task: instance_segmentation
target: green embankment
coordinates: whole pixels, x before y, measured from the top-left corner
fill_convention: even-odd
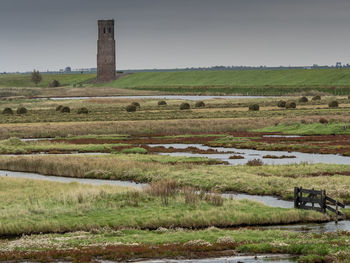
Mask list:
[[[121,88],[131,88],[179,93],[185,92],[208,93],[223,93],[227,94],[231,93],[250,94],[264,94],[277,95],[305,91],[305,88],[313,90],[335,94],[350,94],[350,69],[317,69],[309,70],[305,69],[295,70],[261,70],[239,71],[196,71],[174,72],[150,72],[131,74],[111,83],[103,84],[109,87],[111,86]]]
[[[50,83],[54,80],[58,80],[61,86],[70,86],[76,84],[76,85],[88,82],[96,78],[96,74],[42,74],[42,80],[37,86],[40,87],[48,87]],[[7,74],[5,75],[0,75],[0,87],[34,87],[36,86],[31,80],[31,74]]]
[[[146,72],[129,74],[113,82],[102,84],[94,84],[97,86],[138,89],[177,93],[203,93],[258,95],[278,95],[292,93],[298,93],[304,91],[317,91],[340,95],[345,94],[350,94],[350,69],[288,69],[284,70],[257,70],[235,71],[189,71],[167,72]],[[60,82],[62,86],[70,86],[74,84],[87,83],[92,87],[91,80],[95,80],[96,74],[42,74],[43,80],[39,83],[38,87],[47,87],[52,80],[56,79]],[[9,74],[0,76],[0,87],[35,87],[30,75]]]

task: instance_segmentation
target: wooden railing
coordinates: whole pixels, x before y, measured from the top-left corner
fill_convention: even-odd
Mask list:
[[[333,199],[326,195],[326,190],[304,189],[301,187],[294,187],[294,207],[300,209],[313,210],[318,211],[324,213],[328,210],[331,212],[335,213],[337,217],[339,216],[344,217],[345,215],[339,211],[339,207],[344,208],[346,206],[342,203]]]

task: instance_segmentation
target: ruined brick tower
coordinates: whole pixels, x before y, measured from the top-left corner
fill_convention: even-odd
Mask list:
[[[114,20],[98,20],[98,39],[97,44],[98,48],[97,59],[97,80],[101,82],[106,82],[111,81],[116,79],[116,65],[115,50],[114,27]]]

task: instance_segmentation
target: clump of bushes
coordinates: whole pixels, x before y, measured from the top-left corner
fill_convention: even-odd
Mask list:
[[[59,87],[60,86],[60,82],[57,80],[53,80],[50,84],[49,86],[52,87]]]
[[[320,118],[319,121],[321,124],[328,124],[328,120],[324,118]]]
[[[70,113],[70,108],[67,106],[65,106],[61,108],[60,112],[63,113]]]
[[[162,100],[163,101],[158,101],[158,106],[163,106],[167,105],[166,101]]]
[[[13,114],[13,110],[12,109],[7,107],[7,108],[4,109],[2,113],[8,115],[12,115]]]
[[[261,166],[263,165],[263,161],[259,159],[251,159],[253,160],[249,160],[246,164],[246,165],[251,166]]]
[[[308,98],[304,96],[300,98],[299,101],[301,103],[307,103],[308,102]]]
[[[312,100],[312,101],[316,101],[321,100],[321,96],[319,95],[317,95],[313,97]]]
[[[198,101],[195,103],[195,107],[198,108],[205,107],[205,103],[202,101]]]
[[[182,103],[180,106],[180,110],[185,110],[190,109],[190,104],[188,103]]]
[[[290,102],[286,103],[286,106],[284,106],[288,109],[295,109],[296,107],[296,103],[294,102]]]
[[[26,114],[27,113],[27,109],[25,107],[21,107],[19,108],[18,108],[16,112],[18,113],[16,114]]]
[[[249,106],[249,111],[259,111],[259,107],[260,108],[258,104],[252,104],[250,105]]]
[[[79,108],[77,112],[79,114],[88,114],[89,111],[88,110],[86,107],[81,107],[83,108]]]
[[[338,108],[339,106],[339,105],[338,101],[334,100],[334,101],[329,102],[328,106],[330,107],[328,108]]]
[[[56,111],[61,111],[61,110],[63,107],[64,106],[60,105],[56,107]]]
[[[127,106],[126,107],[126,111],[129,112],[135,112],[137,108],[138,107],[132,104],[131,104]]]
[[[138,108],[140,108],[140,103],[136,102],[132,102],[131,105],[133,105]]]
[[[286,107],[286,101],[282,100],[280,100],[277,104],[278,107],[282,108]]]

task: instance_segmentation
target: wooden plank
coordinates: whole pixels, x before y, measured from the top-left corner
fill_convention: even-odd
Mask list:
[[[345,208],[345,205],[341,203],[340,202],[335,200],[336,199],[329,198],[331,197],[326,196],[326,201],[328,201],[332,203],[333,203],[333,205],[339,204],[337,205],[341,207],[344,208]]]
[[[310,197],[303,197],[298,199],[300,200],[298,201],[302,202],[306,202],[317,203],[321,204],[321,200],[320,198]]]
[[[322,190],[318,190],[306,189],[300,189],[300,192],[310,194],[320,195],[322,194]]]
[[[326,208],[332,212],[337,214],[337,213],[336,209],[333,208],[329,206],[326,206]],[[342,212],[338,211],[338,215],[344,216],[344,214]]]

